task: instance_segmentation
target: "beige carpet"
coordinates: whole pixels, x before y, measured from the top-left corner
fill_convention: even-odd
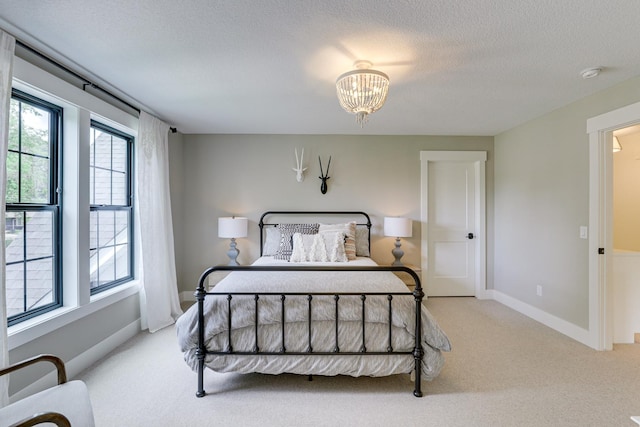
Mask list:
[[[498,303],[467,298],[431,298],[427,305],[451,339],[453,351],[446,354],[446,367],[437,379],[423,386],[424,398],[414,398],[408,375],[380,378],[314,377],[313,382],[296,375],[220,374],[209,371],[205,374],[205,387],[209,394],[203,398],[195,398],[197,376],[186,366],[177,347],[174,327],[167,328],[154,334],[142,333],[80,377],[88,384],[98,426],[419,426],[633,426],[630,415],[640,415],[640,345],[619,345],[611,352],[597,352],[513,311]]]

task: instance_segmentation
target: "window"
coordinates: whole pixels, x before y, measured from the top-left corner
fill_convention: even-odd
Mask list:
[[[7,306],[8,325],[12,325],[26,319],[61,306],[62,302],[60,256],[60,201],[58,195],[59,152],[61,136],[62,108],[14,89],[10,103],[9,136],[6,170],[7,175],[6,192],[6,231],[5,235]]]
[[[132,153],[133,137],[92,120],[91,124],[90,149],[90,273],[91,295],[132,279],[133,275],[132,225],[133,221],[132,196]]]

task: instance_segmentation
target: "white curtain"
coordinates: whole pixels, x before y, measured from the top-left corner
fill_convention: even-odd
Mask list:
[[[5,232],[6,180],[6,164],[8,144],[9,111],[10,107],[12,76],[13,58],[15,46],[15,39],[0,29],[0,230],[4,239]],[[3,242],[0,246],[0,367],[6,367],[9,363],[7,325],[6,290],[6,282],[5,247]],[[0,407],[6,406],[9,402],[8,395],[8,375],[0,377]]]
[[[141,278],[143,285],[143,319],[151,333],[174,323],[181,312],[178,294],[175,264],[173,230],[170,197],[168,153],[168,136],[169,126],[153,116],[141,111],[139,122],[138,142],[136,146],[137,182],[137,198],[139,207],[142,273]]]

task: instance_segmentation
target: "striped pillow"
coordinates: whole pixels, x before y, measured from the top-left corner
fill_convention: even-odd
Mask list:
[[[356,227],[356,236],[355,240],[356,248],[356,256],[368,257],[370,256],[369,241],[369,229],[365,227]]]
[[[278,224],[277,228],[280,233],[280,243],[278,249],[274,255],[274,259],[284,260],[289,261],[293,250],[292,238],[294,233],[309,234],[317,234],[319,229],[319,224],[291,224],[288,223],[284,224]]]
[[[356,221],[346,223],[338,224],[320,224],[318,233],[340,231],[344,232],[345,236],[345,252],[348,260],[356,260],[356,242],[355,238],[356,234]]]

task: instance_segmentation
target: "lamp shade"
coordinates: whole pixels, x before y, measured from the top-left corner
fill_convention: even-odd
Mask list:
[[[396,217],[384,217],[384,236],[401,237],[412,237],[412,220],[408,218]]]
[[[244,217],[219,217],[218,220],[218,237],[223,238],[241,238],[247,236],[248,224],[248,219]]]

